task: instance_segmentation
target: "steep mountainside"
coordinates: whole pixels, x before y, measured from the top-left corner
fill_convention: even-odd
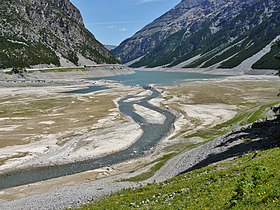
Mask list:
[[[1,0],[0,9],[0,22],[1,26],[0,31],[0,68],[15,67],[23,67],[44,64],[60,66],[74,65],[82,65],[98,63],[117,63],[118,61],[108,50],[104,48],[85,27],[79,10],[72,5],[69,0]]]
[[[232,68],[236,67],[243,68],[262,68],[275,69],[280,68],[279,52],[280,18],[280,4],[279,0],[183,0],[182,2],[162,16],[151,23],[138,32],[132,37],[124,41],[120,46],[113,50],[113,53],[125,63],[140,58],[131,66],[135,67],[146,66],[151,67],[167,65],[168,66],[174,66],[184,62],[183,66],[190,67]]]

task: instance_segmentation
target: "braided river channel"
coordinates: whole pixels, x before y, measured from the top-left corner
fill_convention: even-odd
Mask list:
[[[122,99],[118,103],[120,112],[124,115],[131,117],[135,122],[139,124],[143,132],[142,134],[136,142],[126,149],[107,156],[94,159],[90,159],[83,161],[70,163],[62,165],[39,167],[12,171],[4,174],[0,174],[0,189],[4,189],[50,179],[78,173],[103,167],[105,167],[139,157],[144,156],[146,152],[150,150],[154,147],[165,137],[172,131],[176,116],[168,110],[152,105],[149,101],[160,96],[160,94],[155,88],[148,88],[151,90],[151,94],[147,96],[139,98],[139,100],[128,100],[131,98],[135,98],[135,96],[128,96]],[[137,72],[133,75],[129,75],[104,78],[102,79],[116,80],[128,85],[137,85],[144,86],[152,83],[164,86],[167,85],[177,84],[181,82],[184,82],[189,79],[192,81],[205,79],[220,78],[221,76],[206,75],[189,73],[169,73],[141,72]],[[135,112],[133,107],[135,104],[140,105],[160,113],[165,116],[165,120],[163,124],[157,124],[149,123],[143,118]],[[80,89],[78,93],[83,93]]]

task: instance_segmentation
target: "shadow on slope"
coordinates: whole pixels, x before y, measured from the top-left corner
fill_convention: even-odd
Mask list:
[[[230,144],[234,144],[236,141],[236,145],[229,147],[229,149],[223,152],[214,154],[210,154],[207,158],[201,161],[197,164],[179,174],[183,174],[191,171],[197,169],[204,167],[217,162],[225,160],[229,158],[238,157],[250,152],[252,152],[260,150],[264,150],[280,146],[280,122],[280,119],[271,120],[260,122],[253,123],[250,127],[231,133],[223,138],[223,142],[215,147],[226,147]],[[237,143],[241,141],[242,139],[242,143]]]

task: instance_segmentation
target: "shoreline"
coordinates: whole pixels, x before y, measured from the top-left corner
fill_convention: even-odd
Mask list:
[[[80,85],[86,82],[90,82],[84,78],[100,78],[104,77],[121,75],[132,74],[134,73],[134,70],[125,66],[118,65],[110,69],[103,68],[99,69],[79,70],[68,71],[62,72],[49,71],[43,72],[37,71],[24,73],[20,74],[8,74],[0,71],[0,87],[27,87],[55,86],[76,85]]]
[[[169,72],[175,72],[196,73],[213,75],[217,75],[234,76],[243,76],[247,75],[256,76],[265,76],[265,75],[269,76],[275,75],[278,71],[279,70],[261,69],[242,70],[230,69],[219,69],[199,68],[180,68],[174,67],[168,68],[162,67],[146,68],[142,67],[144,68],[135,68],[132,70],[139,71],[150,71]]]

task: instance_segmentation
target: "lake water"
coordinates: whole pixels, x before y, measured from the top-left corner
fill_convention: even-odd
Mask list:
[[[148,71],[136,71],[136,73],[127,75],[121,75],[108,77],[98,78],[93,78],[90,80],[108,80],[117,81],[125,85],[131,86],[135,86],[137,85],[142,86],[146,86],[152,84],[161,86],[165,86],[176,85],[185,82],[197,81],[201,81],[211,79],[215,79],[225,77],[221,75],[213,75],[196,73],[178,72],[170,72]],[[101,86],[90,86],[90,87],[83,89],[76,90],[64,92],[64,93],[81,94],[85,94],[102,90],[110,89],[109,88]]]
[[[212,75],[196,73],[178,72],[170,72],[148,71],[136,71],[136,73],[135,74],[125,75],[114,76],[110,77],[100,78],[100,80],[102,79],[109,80],[118,81],[126,85],[137,85],[144,86],[152,84],[161,86],[165,86],[176,85],[184,82],[197,81],[204,81],[202,80],[221,78],[225,76],[219,75]],[[92,80],[96,80],[96,78],[92,78]]]

